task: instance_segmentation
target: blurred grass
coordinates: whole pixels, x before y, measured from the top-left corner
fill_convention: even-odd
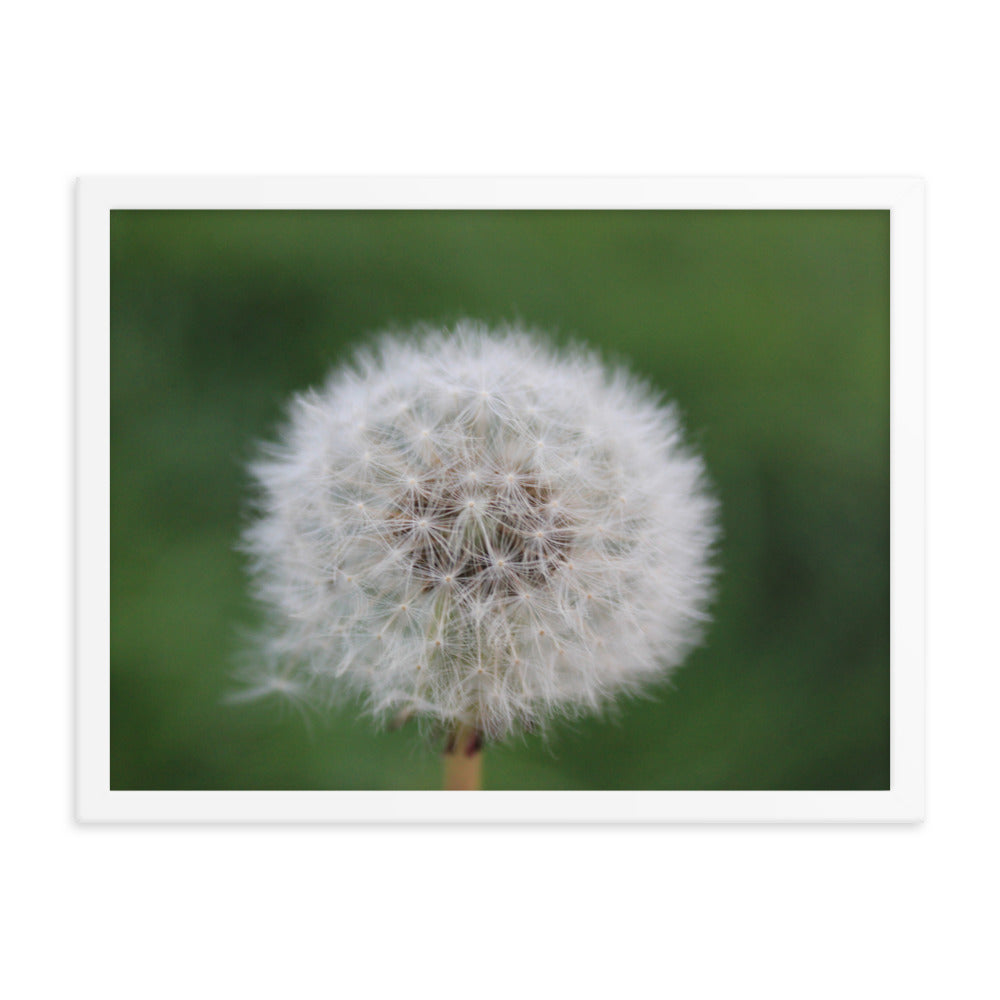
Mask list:
[[[379,733],[347,711],[305,719],[267,704],[226,705],[240,628],[255,621],[235,544],[247,486],[242,466],[256,440],[269,435],[289,393],[317,382],[371,332],[388,325],[471,316],[493,321],[514,318],[591,344],[629,363],[679,403],[723,499],[724,538],[720,591],[708,641],[654,698],[623,703],[615,717],[560,725],[546,742],[532,737],[488,750],[485,783],[495,789],[877,789],[889,783],[889,226],[886,212],[275,212],[117,211],[112,214],[112,574],[111,753],[113,789],[413,789],[438,787],[440,761],[412,733]]]

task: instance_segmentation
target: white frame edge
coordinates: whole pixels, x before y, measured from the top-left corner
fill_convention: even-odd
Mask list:
[[[77,726],[76,814],[80,822],[282,822],[286,823],[449,822],[717,823],[916,822],[924,813],[925,611],[925,483],[924,184],[918,179],[684,178],[84,178],[77,185],[76,578]],[[110,211],[147,208],[178,209],[691,209],[880,209],[890,211],[891,406],[891,788],[883,791],[526,792],[160,791],[110,790]]]

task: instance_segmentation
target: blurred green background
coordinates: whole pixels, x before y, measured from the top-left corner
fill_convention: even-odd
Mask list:
[[[257,440],[270,436],[289,394],[318,382],[372,332],[388,325],[471,316],[491,321],[513,319],[584,341],[630,364],[679,403],[723,502],[720,588],[707,641],[653,698],[624,702],[615,717],[557,725],[546,742],[534,736],[487,749],[484,784],[491,789],[877,789],[889,786],[889,213],[862,211],[422,212],[114,211],[111,242],[112,542],[111,782],[114,789],[415,789],[440,787],[440,759],[414,732],[379,732],[348,710],[305,718],[270,703],[227,705],[242,629],[256,621],[236,547],[248,488],[243,466]]]

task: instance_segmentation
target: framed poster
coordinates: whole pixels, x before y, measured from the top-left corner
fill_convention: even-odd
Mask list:
[[[98,822],[794,822],[919,820],[923,809],[923,186],[912,179],[92,179],[78,182],[78,818]]]

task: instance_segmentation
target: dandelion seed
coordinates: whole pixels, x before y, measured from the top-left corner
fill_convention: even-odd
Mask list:
[[[684,446],[678,417],[646,385],[580,349],[561,354],[540,337],[515,327],[495,331],[464,321],[451,332],[424,330],[390,339],[334,373],[307,405],[293,405],[281,438],[253,467],[259,513],[244,535],[256,591],[268,615],[262,670],[253,680],[253,692],[293,691],[298,700],[326,704],[339,695],[358,696],[371,714],[384,721],[412,714],[452,734],[454,747],[471,747],[518,729],[533,730],[548,719],[586,712],[661,679],[678,666],[703,633],[713,574],[710,557],[717,538],[716,502],[706,488],[703,461]],[[328,588],[331,574],[353,586]]]

